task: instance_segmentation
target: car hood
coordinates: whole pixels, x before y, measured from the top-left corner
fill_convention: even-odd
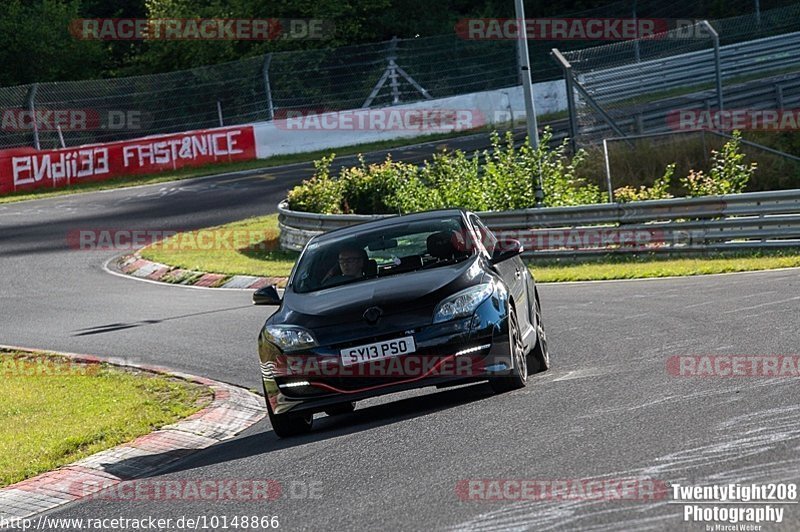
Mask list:
[[[352,332],[363,335],[366,330],[372,336],[400,328],[417,326],[421,324],[430,324],[434,307],[445,297],[462,289],[480,282],[484,272],[479,263],[480,258],[476,256],[461,263],[363,281],[308,293],[299,294],[287,289],[281,310],[271,319],[269,323],[286,323],[299,325],[312,330],[318,334],[318,341],[325,343],[319,336],[335,329],[341,334],[343,325],[347,325]],[[373,306],[381,307],[382,315],[377,324],[368,324],[363,317],[364,311]]]

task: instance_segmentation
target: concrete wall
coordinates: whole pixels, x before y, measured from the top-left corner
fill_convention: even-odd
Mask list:
[[[521,86],[498,90],[479,92],[379,109],[343,111],[336,113],[312,114],[293,119],[281,119],[253,124],[256,136],[257,156],[263,158],[278,155],[323,150],[372,142],[415,137],[422,135],[469,129],[490,124],[503,124],[526,118]],[[558,80],[534,84],[534,99],[538,115],[567,110],[567,104],[564,80]],[[409,127],[396,122],[407,117],[420,117],[421,113],[436,110],[457,113],[456,120],[449,125],[424,126],[417,121]]]

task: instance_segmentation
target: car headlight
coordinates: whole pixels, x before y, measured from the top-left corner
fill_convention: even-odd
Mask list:
[[[448,297],[440,302],[437,306],[434,313],[433,323],[440,323],[467,316],[473,314],[479,305],[483,302],[493,293],[494,289],[493,283],[483,283],[460,291],[455,294]]]
[[[268,325],[264,327],[263,332],[267,340],[278,346],[284,352],[294,351],[308,348],[317,345],[316,341],[311,332],[301,327],[296,326],[278,325]]]

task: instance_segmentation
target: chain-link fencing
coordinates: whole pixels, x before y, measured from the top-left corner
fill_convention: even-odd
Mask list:
[[[51,148],[128,139],[151,135],[254,122],[286,116],[292,111],[338,110],[393,105],[519,85],[516,40],[469,40],[455,32],[447,35],[404,39],[332,49],[279,52],[216,65],[169,73],[110,79],[46,83],[0,88],[0,148],[25,147]],[[712,14],[718,3],[688,0],[665,3],[660,0],[621,0],[601,7],[563,15],[567,17],[670,17],[683,19]],[[708,39],[612,45],[613,54],[589,49],[576,62],[585,73],[624,64],[637,46],[641,61],[708,48]],[[713,24],[719,28],[723,45],[794,28],[800,19],[791,13],[761,10],[756,27],[740,22],[717,21]],[[565,43],[551,40],[530,40],[529,45],[534,82],[559,79],[562,75],[559,66],[548,57],[551,49]],[[752,12],[754,0],[732,0],[724,4],[725,12]],[[593,47],[599,41],[569,41],[571,49]],[[761,7],[784,3],[779,0],[761,0]],[[529,9],[528,18],[541,16],[533,9]]]
[[[568,95],[572,95],[571,108],[572,136],[578,144],[598,143],[603,137],[620,137],[656,132],[719,127],[717,123],[699,124],[698,119],[705,117],[719,118],[724,109],[748,110],[780,109],[800,96],[800,3],[735,17],[687,24],[655,36],[578,50],[561,52],[554,50],[553,55],[562,68],[568,85]]]

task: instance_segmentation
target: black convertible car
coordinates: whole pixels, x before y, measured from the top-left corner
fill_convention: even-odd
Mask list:
[[[310,431],[314,413],[323,411],[331,415],[353,411],[356,400],[423,386],[446,386],[488,380],[497,393],[526,386],[528,374],[548,369],[549,359],[538,294],[531,274],[519,256],[522,250],[518,240],[499,240],[475,214],[459,210],[442,210],[388,218],[333,231],[310,239],[295,265],[282,300],[273,286],[255,292],[254,303],[279,305],[278,311],[268,318],[259,336],[259,355],[269,417],[276,434],[283,437]]]

